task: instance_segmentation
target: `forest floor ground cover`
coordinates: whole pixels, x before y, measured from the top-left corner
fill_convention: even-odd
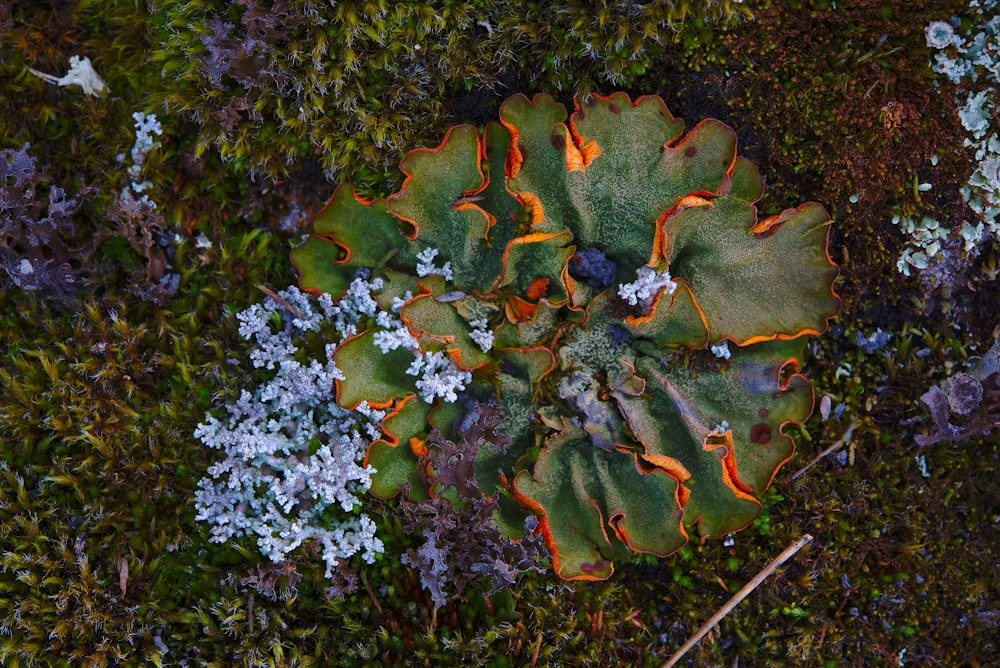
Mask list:
[[[164,59],[157,60],[167,3],[0,3],[0,150],[26,150],[35,161],[38,206],[3,200],[3,211],[58,218],[68,239],[30,257],[65,261],[71,280],[53,278],[52,289],[25,290],[10,281],[22,265],[9,263],[0,298],[0,664],[9,665],[659,665],[768,561],[806,532],[814,540],[719,624],[680,664],[701,666],[989,666],[1000,653],[1000,446],[996,433],[920,446],[915,439],[937,429],[922,394],[968,368],[1000,336],[1000,245],[989,236],[969,252],[954,234],[977,217],[961,193],[977,164],[959,115],[958,86],[932,70],[925,26],[954,16],[977,21],[964,2],[751,2],[754,16],[723,29],[692,25],[613,81],[586,59],[555,66],[563,90],[552,90],[553,64],[539,52],[490,78],[492,88],[446,80],[434,108],[412,106],[399,143],[434,146],[450,124],[494,120],[503,98],[547,90],[569,106],[576,80],[602,93],[659,94],[688,128],[710,116],[730,125],[769,186],[759,209],[768,215],[807,200],[823,203],[833,218],[830,255],[841,267],[842,312],[811,346],[805,370],[815,386],[817,408],[807,423],[791,429],[798,451],[764,496],[764,515],[730,541],[696,542],[665,559],[637,558],[604,582],[562,582],[550,572],[526,574],[511,590],[486,598],[473,593],[438,610],[399,555],[415,544],[388,507],[372,505],[387,550],[373,566],[358,562],[358,589],[342,599],[327,596],[322,564],[304,548],[293,564],[269,565],[250,540],[215,545],[195,516],[193,492],[214,456],[192,433],[207,411],[253,381],[233,314],[264,298],[258,284],[277,291],[297,281],[287,256],[336,184],[316,154],[295,157],[281,178],[251,174],[252,153],[224,160],[197,113],[164,103],[200,93],[163,75]],[[400,152],[364,153],[367,126],[346,124],[333,149],[353,158],[339,167],[366,194],[392,191]],[[904,274],[896,265],[912,241],[894,219],[930,217],[954,233],[927,267]],[[61,76],[75,54],[89,54],[107,86],[101,97],[43,82],[27,68]],[[138,164],[133,112],[155,113],[163,128]],[[115,209],[116,195],[145,182],[155,211]],[[995,425],[1000,404],[995,377],[974,420]],[[81,204],[64,214],[48,195],[55,186]],[[792,475],[837,442],[843,444],[796,477]],[[8,233],[4,248],[30,252]]]

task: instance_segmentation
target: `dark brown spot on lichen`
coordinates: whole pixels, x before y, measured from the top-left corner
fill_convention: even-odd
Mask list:
[[[609,111],[610,109],[611,113],[616,114],[620,113],[620,106],[614,103],[609,104]]]
[[[697,154],[697,148],[693,146],[689,146],[685,151],[685,156],[688,157],[692,157]]]
[[[758,423],[753,425],[750,431],[750,441],[756,444],[765,444],[769,442],[771,438],[772,431],[770,426],[764,423]]]
[[[758,410],[758,415],[762,418],[766,418],[769,414],[769,410],[765,407],[763,407]]]
[[[551,138],[552,144],[557,150],[561,150],[565,147],[566,143],[565,138],[561,135],[553,135]]]
[[[523,143],[518,142],[517,147],[522,160],[527,160],[527,152],[525,147]]]

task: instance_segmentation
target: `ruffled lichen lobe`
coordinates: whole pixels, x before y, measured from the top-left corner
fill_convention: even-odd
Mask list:
[[[841,304],[832,287],[839,271],[828,255],[829,215],[813,202],[761,219],[756,209],[764,184],[753,164],[737,155],[735,132],[717,120],[702,121],[687,133],[659,97],[577,95],[572,114],[546,94],[511,97],[500,107],[500,126],[454,128],[437,147],[413,151],[403,160],[404,186],[381,205],[343,198],[349,217],[323,216],[323,229],[292,254],[307,290],[346,283],[360,255],[406,294],[399,313],[415,355],[444,356],[468,376],[445,400],[489,394],[499,399],[510,442],[504,453],[483,453],[491,471],[476,467],[485,495],[499,493],[517,502],[499,509],[534,513],[558,574],[569,579],[602,579],[612,574],[614,561],[634,551],[666,556],[685,544],[691,531],[703,540],[743,529],[761,512],[759,496],[795,449],[783,428],[806,420],[814,400],[809,382],[798,372],[806,336],[823,332]],[[397,362],[368,348],[340,366],[350,378],[352,403],[366,396],[379,403],[403,401],[412,390],[400,379]],[[393,464],[373,477],[413,482],[399,467],[414,455],[391,456],[384,441],[378,456]],[[368,215],[382,246],[366,238],[355,253],[349,243]],[[411,432],[395,434],[398,442],[422,438],[429,426],[418,419],[406,423]],[[544,371],[524,372],[526,356],[548,359]],[[340,257],[317,267],[315,257]],[[490,347],[476,345],[488,335]]]

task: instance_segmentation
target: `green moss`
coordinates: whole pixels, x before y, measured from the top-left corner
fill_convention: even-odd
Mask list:
[[[166,2],[159,5],[153,59],[170,85],[157,91],[166,106],[195,118],[201,126],[197,153],[216,147],[227,160],[245,160],[255,173],[274,176],[289,174],[290,161],[317,160],[328,173],[355,184],[364,195],[389,189],[369,167],[375,165],[381,171],[393,165],[404,150],[439,138],[449,123],[444,94],[473,89],[490,94],[520,69],[535,89],[572,91],[622,83],[646,71],[662,47],[691,34],[710,39],[716,26],[733,24],[751,13],[743,4],[727,0],[700,4],[697,9],[686,3],[658,2],[637,8],[624,2],[595,8],[589,3],[567,3],[558,7],[522,0],[388,5],[357,0],[330,6],[324,2],[278,3],[262,13],[253,2],[243,7],[224,2]]]
[[[995,326],[996,256],[990,251],[966,272],[979,292],[936,293],[944,316],[929,319],[920,287],[897,278],[893,266],[903,240],[888,223],[889,212],[960,213],[962,204],[944,193],[964,181],[960,133],[931,89],[922,25],[961,12],[964,1],[893,4],[837,2],[838,9],[749,2],[757,19],[727,27],[685,19],[643,42],[632,32],[616,54],[613,21],[597,29],[593,15],[546,17],[543,3],[522,3],[502,21],[488,17],[497,44],[474,19],[500,3],[470,3],[427,28],[417,16],[392,28],[401,37],[442,35],[440,68],[398,110],[386,112],[388,88],[401,74],[374,72],[414,40],[383,45],[361,33],[372,71],[354,75],[344,94],[364,111],[349,118],[324,98],[305,99],[320,121],[299,136],[278,122],[296,107],[268,98],[268,121],[234,131],[225,160],[218,154],[219,126],[197,120],[227,102],[192,80],[199,18],[214,11],[240,13],[235,3],[188,2],[194,20],[174,26],[179,4],[156,5],[153,11],[133,2],[13,3],[11,30],[0,41],[0,148],[32,147],[55,183],[74,193],[82,183],[99,189],[80,219],[92,230],[107,225],[106,208],[125,181],[117,156],[133,146],[132,111],[156,112],[164,126],[163,148],[147,166],[169,235],[200,231],[214,246],[207,250],[183,241],[173,262],[182,279],[177,296],[163,308],[141,303],[119,287],[144,260],[122,246],[105,248],[78,304],[52,305],[42,295],[4,289],[0,299],[0,629],[0,663],[16,666],[112,662],[215,665],[271,661],[279,665],[529,665],[537,647],[539,665],[658,665],[771,558],[805,531],[816,537],[810,547],[752,595],[686,658],[693,665],[804,665],[989,664],[997,654],[996,493],[1000,456],[995,438],[917,449],[911,440],[926,419],[918,394],[960,367]],[[843,464],[833,452],[792,484],[781,472],[763,524],[737,535],[731,548],[719,540],[689,547],[667,562],[624,565],[611,583],[566,585],[531,575],[512,591],[510,601],[445,606],[434,620],[416,576],[392,558],[411,545],[387,510],[378,520],[388,554],[363,572],[369,584],[342,601],[324,599],[325,579],[305,553],[297,564],[302,577],[295,598],[272,601],[241,581],[260,561],[251,545],[215,545],[193,518],[192,493],[211,456],[190,435],[210,399],[224,399],[252,382],[226,361],[243,350],[232,320],[223,316],[260,299],[257,282],[279,288],[291,281],[286,250],[296,240],[261,231],[292,211],[294,193],[315,207],[333,190],[323,177],[302,168],[301,159],[321,158],[374,193],[391,190],[384,170],[407,148],[436,138],[453,117],[476,122],[496,116],[495,100],[514,90],[612,89],[612,79],[635,93],[657,92],[685,119],[718,116],[743,130],[740,149],[772,177],[769,208],[812,197],[835,209],[836,257],[845,267],[843,332],[822,338],[808,369],[821,393],[846,406],[838,419],[812,418],[796,437],[801,450],[786,471],[807,463],[858,421]],[[46,85],[26,72],[29,67],[60,75],[76,53],[89,55],[110,89],[101,99]],[[894,334],[888,348],[865,355],[852,340],[878,326]],[[247,173],[282,165],[291,154],[295,177],[280,184]],[[906,187],[914,172],[934,184],[934,197],[916,202]],[[929,168],[927,148],[943,150],[940,165]],[[601,52],[597,59],[579,52],[587,41]],[[120,586],[123,559],[129,570],[125,596]],[[924,455],[929,477],[921,475],[916,454]],[[867,186],[856,204],[847,198]]]

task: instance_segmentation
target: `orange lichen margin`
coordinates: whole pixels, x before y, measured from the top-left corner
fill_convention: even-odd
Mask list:
[[[752,337],[742,342],[736,341],[728,337],[724,337],[739,346],[744,346],[765,341],[776,340],[790,340],[805,335],[812,335],[817,336],[826,331],[830,321],[838,316],[842,307],[842,300],[836,292],[834,286],[840,272],[840,267],[832,259],[829,253],[829,234],[833,220],[827,220],[826,222],[819,224],[826,227],[826,237],[824,245],[824,254],[830,267],[836,268],[837,272],[830,284],[830,293],[837,302],[837,310],[825,318],[824,326],[820,329],[805,328],[795,333]],[[776,216],[772,216],[759,221],[751,227],[750,231],[759,236],[765,237],[775,232],[786,221],[806,206],[814,205],[822,206],[812,202],[806,202],[793,209],[788,209]]]
[[[650,258],[647,264],[650,268],[656,269],[664,263],[668,263],[673,249],[667,245],[666,226],[671,217],[686,209],[701,206],[714,206],[713,202],[699,195],[687,195],[678,198],[674,205],[662,213],[655,222],[654,236]]]
[[[427,445],[427,439],[416,437],[409,437],[408,444],[413,454],[419,458],[429,454],[429,449]]]
[[[610,570],[606,576],[599,576],[586,573],[568,578],[562,575],[561,561],[559,555],[558,546],[552,534],[549,519],[542,505],[530,498],[518,492],[515,480],[511,487],[511,491],[514,499],[525,506],[540,518],[536,529],[542,537],[551,555],[553,570],[561,579],[576,580],[604,580],[610,577],[614,572],[614,563],[605,559],[607,566]],[[604,533],[602,515],[601,528]],[[595,508],[599,515],[601,510]],[[605,531],[605,540],[607,536]]]
[[[515,246],[531,243],[540,243],[556,237],[566,235],[565,231],[551,233],[537,232],[527,234],[510,240],[505,248],[501,258],[502,267],[501,276],[506,275],[508,259],[511,248]],[[567,260],[560,272],[564,285],[568,282],[568,266],[569,258]],[[531,298],[529,294],[524,295]]]
[[[690,478],[691,474],[674,458],[662,455],[654,455],[636,454],[636,467],[639,472],[647,475],[651,473],[638,465],[638,460],[641,459],[653,465],[655,469],[661,471],[677,481],[674,496],[680,515],[678,519],[678,528],[685,540],[682,546],[688,542],[689,536],[682,522],[683,508],[690,494],[689,490],[680,483]],[[666,557],[676,552],[678,548],[667,552],[661,553],[638,549],[633,546],[626,531],[619,525],[624,517],[624,512],[609,518],[608,522],[617,538],[633,552],[642,552],[652,554],[659,557]]]
[[[512,296],[505,304],[505,314],[508,320],[513,323],[519,323],[529,320],[534,317],[537,305],[526,301],[516,296]]]
[[[790,440],[792,444],[792,450],[788,456],[774,467],[772,475],[762,489],[767,489],[772,483],[780,469],[794,457],[796,446],[793,438],[784,433],[784,428],[790,424],[796,425],[801,424],[805,421],[787,420],[778,425],[778,431],[780,435]],[[805,375],[797,373],[792,373],[779,385],[782,391],[786,390],[794,379],[798,379],[804,382],[810,393],[810,408],[807,414],[807,418],[811,415],[815,407],[815,388]],[[791,367],[794,372],[798,367],[798,361],[794,358],[789,358],[778,368],[777,375],[779,380],[787,367]]]
[[[711,433],[703,439],[702,449],[713,454],[721,455],[721,460],[724,484],[732,490],[737,497],[758,502],[756,498],[752,496],[752,490],[740,481],[735,455],[733,435],[731,430],[727,430],[722,435]]]
[[[396,402],[391,411],[386,414],[380,422],[380,430],[383,436],[371,444],[381,442],[391,447],[395,447],[400,443],[398,435],[392,433],[387,427],[388,420],[398,415],[406,404],[417,397],[416,393],[411,393]]]
[[[446,345],[454,342],[456,338],[454,335],[436,335],[417,328],[412,324],[411,320],[405,313],[406,307],[422,299],[432,298],[432,291],[424,284],[418,283],[419,294],[416,295],[402,304],[399,313],[400,319],[406,327],[412,337],[419,342],[423,337]]]
[[[538,93],[529,100],[527,96],[523,94],[518,94],[509,98],[501,106],[499,118],[501,124],[507,129],[511,136],[507,155],[504,167],[506,176],[510,178],[516,177],[524,160],[524,155],[519,143],[520,133],[519,129],[514,125],[506,121],[503,116],[503,108],[510,100],[520,97],[527,101],[529,105],[534,106],[540,97],[549,97],[543,93]],[[559,106],[565,108],[559,103],[555,103]]]
[[[696,310],[698,314],[705,332],[705,342],[702,347],[706,344],[709,331],[707,319],[696,298],[693,292],[687,284],[682,278],[675,278],[674,282],[678,285],[674,291],[670,296],[670,301],[666,308],[670,308],[683,290],[687,291],[690,296],[692,304]],[[666,288],[664,286],[656,295],[648,313],[642,316],[627,315],[625,319],[626,324],[633,327],[638,327],[647,323],[652,320],[661,301]]]
[[[691,473],[676,459],[667,455],[649,454],[640,454],[639,458],[672,477],[680,483],[684,482],[691,478]]]
[[[531,282],[525,291],[525,295],[529,300],[536,301],[542,298],[546,294],[550,280],[548,277],[540,277],[531,281]]]
[[[483,191],[488,186],[488,179],[482,169],[483,157],[485,153],[482,136],[478,129],[467,124],[460,124],[449,128],[441,142],[435,147],[427,147],[414,149],[408,152],[401,161],[400,168],[405,177],[400,189],[386,198],[388,211],[394,216],[405,222],[412,227],[412,232],[403,232],[404,236],[412,240],[417,238],[419,234],[419,223],[392,210],[390,205],[394,199],[398,199],[405,191],[414,175],[410,172],[406,171],[402,166],[408,156],[415,153],[439,153],[447,143],[452,132],[460,128],[473,127],[477,145],[477,153],[476,168],[482,181],[479,186],[460,194],[460,198],[472,197]],[[487,218],[487,232],[494,221],[490,214],[469,200],[463,200],[453,207],[457,210],[475,209]]]
[[[568,131],[573,141],[565,143],[564,152],[564,161],[567,172],[578,171],[584,171],[591,162],[602,154],[601,148],[595,141],[587,139],[575,131],[575,127],[571,126]]]

